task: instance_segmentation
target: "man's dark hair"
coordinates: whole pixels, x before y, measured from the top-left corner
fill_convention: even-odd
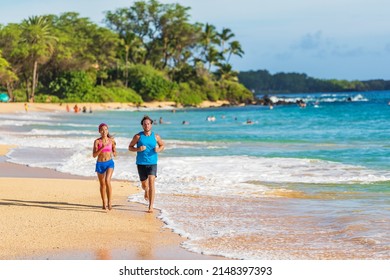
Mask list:
[[[145,115],[141,121],[141,125],[143,125],[144,120],[150,120],[151,124],[153,124],[153,121],[149,116]]]

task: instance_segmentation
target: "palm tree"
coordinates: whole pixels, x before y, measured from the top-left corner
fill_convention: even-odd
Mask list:
[[[201,42],[202,48],[202,55],[204,58],[206,62],[207,60],[207,58],[206,57],[211,50],[213,44],[218,42],[218,39],[216,30],[215,26],[211,25],[207,23],[204,28],[204,30],[202,34]]]
[[[234,71],[231,64],[226,63],[222,63],[217,65],[219,67],[216,72],[216,74],[219,78],[220,80],[225,81],[233,81],[237,82],[238,80],[237,75],[238,77],[238,72]]]
[[[207,60],[205,61],[209,63],[208,70],[210,71],[212,65],[216,65],[217,64],[223,59],[223,55],[219,52],[218,51],[218,50],[213,47],[211,47],[207,53],[205,59]]]
[[[243,52],[241,45],[238,41],[231,41],[233,42],[229,43],[228,53],[229,53],[228,57],[226,61],[228,64],[231,57],[232,54],[240,57],[244,54],[244,50]]]
[[[221,33],[218,33],[218,36],[220,41],[220,45],[222,49],[222,52],[225,52],[225,43],[229,41],[229,40],[235,36],[234,32],[233,34],[231,30],[232,29],[227,28],[223,28]]]
[[[124,52],[124,57],[122,57],[120,63],[123,70],[123,74],[125,82],[124,83],[126,88],[129,83],[128,75],[129,77],[129,66],[132,64],[136,64],[143,60],[143,56],[142,45],[139,38],[133,33],[127,33],[125,34],[119,34],[120,39],[119,46],[123,48]]]
[[[40,16],[33,16],[22,22],[21,27],[22,30],[20,43],[25,44],[27,48],[27,56],[29,63],[33,64],[32,78],[31,85],[31,91],[29,95],[27,92],[27,101],[32,102],[34,101],[35,90],[38,83],[38,65],[42,64],[48,60],[52,54],[54,49],[54,43],[59,40],[51,34],[51,26],[48,22],[46,17]],[[27,87],[28,89],[28,83],[26,80]]]

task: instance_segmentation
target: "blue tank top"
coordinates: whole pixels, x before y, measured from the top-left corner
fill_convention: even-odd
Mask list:
[[[141,165],[148,165],[157,164],[158,157],[156,151],[155,153],[155,148],[157,144],[156,138],[154,132],[152,132],[150,136],[146,136],[143,131],[139,133],[140,137],[138,142],[137,144],[137,148],[141,146],[146,146],[146,150],[145,150],[141,152],[137,152],[136,163],[136,164]]]

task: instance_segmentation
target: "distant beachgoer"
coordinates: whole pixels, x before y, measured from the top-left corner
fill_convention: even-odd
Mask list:
[[[116,157],[116,143],[112,135],[109,134],[108,127],[106,123],[101,123],[98,128],[98,130],[101,136],[94,141],[93,150],[93,158],[97,157],[97,159],[95,171],[97,172],[97,176],[99,180],[100,187],[100,191],[102,202],[102,209],[107,210],[112,210],[112,194],[111,179],[113,174],[114,168],[114,162],[112,156]]]
[[[189,122],[184,120],[182,123],[184,125],[189,125],[190,123]]]
[[[28,112],[28,104],[26,103],[25,102],[24,107],[26,112]]]
[[[74,109],[74,112],[77,113],[79,112],[79,108],[77,104],[76,104],[73,109]]]
[[[298,100],[297,103],[300,108],[305,108],[306,107],[306,103],[302,100]]]
[[[66,106],[66,111],[69,112],[70,112],[70,109],[68,103]]]
[[[84,113],[88,112],[87,111],[87,107],[85,106],[83,106],[82,111]]]
[[[144,116],[141,122],[143,129],[144,130],[134,135],[128,147],[129,151],[137,152],[136,163],[141,184],[144,191],[144,198],[148,201],[149,205],[148,209],[148,213],[152,213],[155,196],[155,179],[157,176],[157,171],[158,153],[164,151],[164,144],[160,136],[152,132],[152,128],[153,120],[148,116]]]
[[[163,124],[163,118],[161,116],[159,119],[159,124]]]

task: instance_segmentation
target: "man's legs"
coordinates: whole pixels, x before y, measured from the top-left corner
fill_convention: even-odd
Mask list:
[[[141,181],[142,188],[145,192],[144,195],[144,199],[147,201],[149,201],[149,180],[147,179],[143,181]]]
[[[148,176],[149,186],[148,191],[149,191],[148,195],[149,199],[149,207],[148,211],[149,213],[153,213],[153,207],[155,196],[155,184],[154,186],[155,181],[155,177],[154,175],[150,175]]]

